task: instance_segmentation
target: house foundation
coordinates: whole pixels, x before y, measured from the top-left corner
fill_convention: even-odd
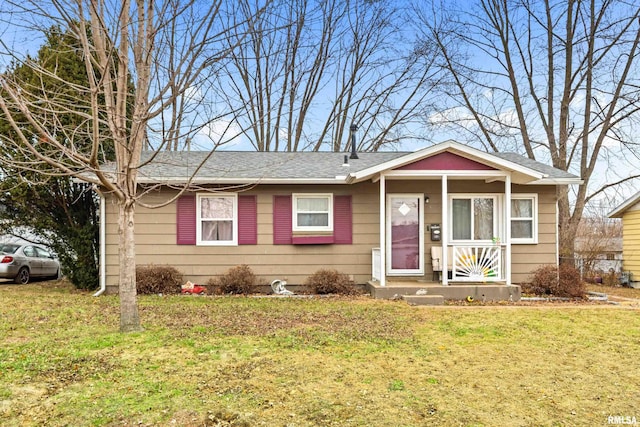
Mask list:
[[[469,300],[485,302],[494,301],[519,301],[521,297],[521,286],[490,283],[477,283],[451,284],[444,286],[436,282],[404,281],[387,281],[386,285],[381,287],[378,281],[371,281],[366,284],[366,289],[375,299],[388,299],[401,298],[418,305],[438,305],[447,300]]]

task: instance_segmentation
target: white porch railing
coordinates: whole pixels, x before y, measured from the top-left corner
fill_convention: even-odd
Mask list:
[[[381,275],[381,257],[380,248],[372,248],[372,279],[375,281],[380,281]]]
[[[448,263],[452,272],[451,281],[468,281],[481,282],[504,281],[504,247],[499,245],[487,245],[485,246],[450,246],[449,257]],[[380,281],[381,275],[381,257],[380,248],[372,248],[372,279],[375,281]]]
[[[503,247],[499,245],[487,245],[485,246],[453,246],[452,273],[452,281],[504,281],[503,254]]]

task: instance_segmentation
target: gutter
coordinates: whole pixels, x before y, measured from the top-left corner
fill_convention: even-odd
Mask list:
[[[332,178],[241,178],[198,178],[190,180],[190,184],[196,185],[211,184],[243,184],[247,185],[268,184],[345,184],[345,176],[338,175]],[[137,180],[137,184],[183,185],[188,181],[183,177],[144,177]]]
[[[536,181],[532,181],[529,185],[567,185],[582,184],[585,182],[579,178],[550,178],[547,174],[545,177]]]
[[[104,196],[95,185],[94,189],[98,194],[100,198],[100,210],[99,229],[100,239],[99,244],[100,248],[99,263],[99,281],[100,289],[92,295],[95,297],[102,295],[106,290],[106,267],[105,263],[106,257],[106,240],[105,242],[106,232],[105,221],[106,215],[105,211],[106,201]]]

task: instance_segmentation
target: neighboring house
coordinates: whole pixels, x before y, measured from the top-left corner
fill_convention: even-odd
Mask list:
[[[580,260],[581,264],[591,270],[600,271],[606,273],[610,271],[620,272],[622,270],[623,250],[623,243],[622,238],[617,237],[596,236],[577,237],[575,241],[575,256],[576,260]]]
[[[198,169],[207,152],[163,152],[139,171],[139,185],[159,187],[142,200],[147,203],[162,203],[177,195],[178,189],[196,171],[191,191],[159,209],[136,208],[136,254],[138,264],[169,264],[181,270],[187,279],[200,284],[238,264],[248,264],[260,278],[287,280],[289,284],[300,284],[319,268],[334,268],[352,277],[359,284],[371,283],[372,289],[387,289],[406,282],[419,286],[474,285],[476,295],[484,295],[490,283],[509,290],[501,296],[520,298],[519,287],[509,286],[526,280],[538,265],[558,263],[556,186],[580,183],[579,177],[512,153],[487,153],[450,140],[415,152],[366,152],[353,159],[340,152],[216,152]],[[117,206],[105,194],[105,287],[112,292],[118,291],[118,251]],[[432,248],[439,248],[441,266],[448,266],[448,274],[433,274]]]
[[[631,281],[636,283],[636,287],[640,282],[640,191],[625,201],[608,214],[610,218],[622,218],[623,241],[622,246],[622,270],[631,273]]]

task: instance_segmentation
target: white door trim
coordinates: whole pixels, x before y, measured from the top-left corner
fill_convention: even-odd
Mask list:
[[[386,216],[385,220],[386,226],[386,233],[385,237],[386,243],[386,270],[388,276],[423,276],[425,271],[424,234],[424,193],[388,193],[386,197]],[[391,200],[395,198],[417,198],[419,229],[418,234],[418,257],[416,269],[394,269],[392,261],[391,218],[391,213],[393,208]]]

